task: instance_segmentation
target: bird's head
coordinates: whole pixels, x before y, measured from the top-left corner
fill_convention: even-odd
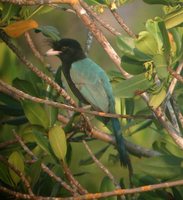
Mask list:
[[[52,49],[48,50],[46,53],[47,56],[54,56],[54,55],[59,57],[62,61],[63,62],[67,63],[71,63],[81,59],[85,58],[85,55],[82,49],[80,44],[75,40],[71,39],[61,39],[60,41],[56,41],[52,43]]]

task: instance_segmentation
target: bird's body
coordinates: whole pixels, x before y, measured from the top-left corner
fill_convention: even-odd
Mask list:
[[[63,73],[73,94],[81,101],[84,103],[89,104],[96,110],[111,113],[115,113],[115,103],[112,91],[112,87],[108,78],[104,70],[92,60],[86,57],[80,45],[77,41],[70,39],[64,39],[53,43],[53,49],[48,51],[47,54],[56,55],[61,59],[62,63],[62,67]],[[112,125],[117,145],[117,149],[119,153],[120,157],[121,164],[130,167],[130,161],[124,145],[124,140],[122,136],[120,123],[117,118],[111,118]]]

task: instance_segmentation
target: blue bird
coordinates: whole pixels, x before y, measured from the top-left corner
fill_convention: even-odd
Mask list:
[[[63,73],[73,94],[82,102],[86,104],[90,104],[94,110],[110,113],[115,113],[115,103],[111,85],[108,77],[103,69],[92,60],[86,56],[83,50],[80,45],[76,40],[70,39],[62,39],[59,41],[53,42],[53,48],[47,51],[45,55],[56,55],[61,59],[62,63],[62,67]],[[126,151],[120,123],[117,118],[111,118],[112,126],[117,145],[117,149],[119,153],[120,161],[122,165],[131,169],[131,163],[127,151]]]

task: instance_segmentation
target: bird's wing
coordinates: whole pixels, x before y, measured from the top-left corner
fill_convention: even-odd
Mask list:
[[[94,62],[90,59],[86,58],[79,61],[73,63],[70,72],[71,78],[74,83],[83,96],[94,108],[105,112],[109,112],[110,110],[110,98],[113,98],[111,84],[110,86],[109,80],[107,76],[103,70]]]

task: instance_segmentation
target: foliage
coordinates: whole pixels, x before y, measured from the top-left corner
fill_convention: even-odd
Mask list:
[[[174,118],[178,120],[177,111],[183,112],[181,83],[177,84],[172,95],[169,90],[173,79],[168,70],[168,66],[175,71],[181,63],[183,56],[183,9],[181,0],[165,0],[159,1],[143,0],[149,4],[163,4],[164,16],[146,20],[143,32],[139,32],[136,38],[121,35],[115,36],[116,42],[121,58],[121,67],[133,76],[126,80],[120,72],[111,70],[108,74],[113,85],[116,100],[118,113],[125,115],[137,116],[132,119],[122,119],[121,122],[125,138],[128,140],[159,152],[159,156],[141,159],[131,156],[134,173],[130,180],[135,187],[160,183],[179,179],[183,177],[182,161],[183,163],[182,151],[167,133],[160,121],[152,115],[152,110],[162,107],[168,119],[179,126],[180,134],[183,129],[180,122],[174,122]],[[90,141],[95,157],[105,164],[108,169],[117,171],[117,178],[125,188],[129,187],[127,176],[122,174],[117,154],[109,145],[101,143],[96,151],[97,143],[85,134],[86,128],[80,113],[68,111],[15,96],[0,92],[0,154],[4,157],[27,178],[35,195],[65,197],[71,195],[69,191],[62,186],[48,173],[43,172],[42,164],[47,165],[52,172],[72,186],[73,182],[67,176],[65,165],[77,172],[75,176],[82,182],[89,181],[91,167],[96,162],[82,150],[75,148],[73,153],[74,142],[81,143],[83,139]],[[42,80],[20,63],[16,57],[6,45],[1,40],[0,63],[0,79],[20,90],[32,96],[57,102],[67,103],[64,98],[60,96]],[[61,36],[56,28],[49,25],[45,26],[35,21],[38,15],[46,16],[48,12],[54,13],[54,8],[49,6],[21,6],[8,3],[0,3],[0,29],[4,30],[10,37],[16,38],[32,28],[35,33],[41,32],[46,37],[53,40],[59,40]],[[0,184],[14,190],[26,193],[27,189],[19,174],[3,162],[0,165]],[[161,189],[145,193],[138,194],[132,199],[183,199],[182,185],[168,189]],[[86,0],[87,4],[93,7],[95,11],[100,13],[108,9],[114,10],[129,2],[120,0],[115,3],[107,0],[102,1]],[[115,190],[116,186],[108,177],[96,177],[99,186],[98,190],[102,192]],[[62,86],[64,85],[60,79],[61,68],[58,68],[57,73],[51,73],[47,67],[43,71],[57,83]],[[34,156],[29,155],[20,144],[20,140],[13,143],[9,142],[15,139],[13,132],[22,138],[24,144],[30,149]],[[149,95],[148,105],[139,96],[145,92]],[[104,131],[108,131],[108,124],[102,129],[100,120],[95,120],[95,124]],[[67,118],[66,122],[60,121],[58,116],[63,116]],[[167,105],[169,101],[172,106],[175,117]],[[147,119],[136,117],[140,115],[152,117]],[[116,195],[105,199],[117,199]],[[78,152],[84,153],[84,159]],[[1,148],[1,144],[7,143],[8,144]]]

